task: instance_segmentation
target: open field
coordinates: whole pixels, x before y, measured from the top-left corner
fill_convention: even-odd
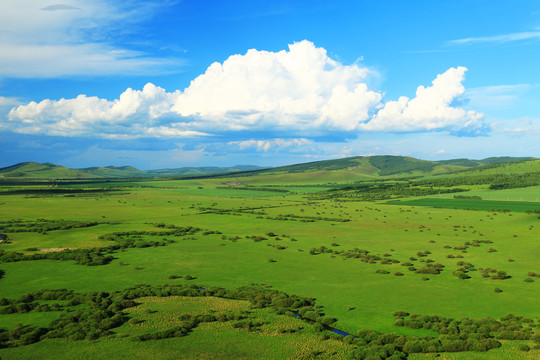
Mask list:
[[[322,183],[316,186],[293,182],[246,188],[241,185],[223,185],[233,179],[203,179],[137,182],[135,187],[124,187],[115,192],[16,194],[0,196],[0,232],[9,238],[0,243],[1,259],[0,298],[14,299],[40,289],[68,289],[78,293],[119,291],[139,284],[217,287],[231,290],[254,283],[263,284],[281,292],[315,299],[321,313],[335,320],[331,326],[355,335],[361,328],[408,337],[439,336],[433,329],[394,325],[396,311],[458,319],[499,319],[509,314],[532,319],[532,323],[523,323],[523,329],[535,329],[540,316],[538,266],[540,229],[538,215],[524,212],[540,209],[537,202],[475,200],[471,199],[425,198],[390,203],[319,198],[317,192],[337,187]],[[218,298],[202,303],[200,298],[138,298],[136,307],[123,310],[127,318],[142,320],[141,325],[127,323],[111,329],[111,334],[92,340],[47,339],[30,345],[0,349],[2,359],[51,358],[60,351],[67,358],[84,358],[105,352],[135,354],[140,358],[151,357],[158,348],[163,358],[224,358],[299,358],[303,357],[342,358],[358,346],[335,340],[320,340],[329,329],[318,332],[310,319],[297,319],[269,312],[267,308],[255,309],[248,301]],[[133,343],[130,339],[141,334],[137,329],[157,330],[175,324],[181,314],[202,311],[215,313],[217,303],[252,312],[252,316],[266,323],[257,333],[242,331],[217,323],[201,323],[187,336]],[[45,327],[58,316],[86,306],[66,307],[56,311],[0,314],[3,328],[10,329],[17,324]],[[487,359],[511,358],[528,359],[539,351],[522,352],[511,341],[478,356]],[[302,331],[273,336],[270,329],[282,324],[304,326]],[[539,187],[499,191],[520,191],[530,199]],[[318,353],[298,353],[299,344],[307,344]],[[449,359],[471,358],[464,353],[445,355]],[[415,359],[428,359],[429,355],[410,355]],[[520,342],[534,348],[534,342],[527,340]],[[94,183],[93,188],[105,188],[104,184]],[[497,197],[497,191],[483,191]]]

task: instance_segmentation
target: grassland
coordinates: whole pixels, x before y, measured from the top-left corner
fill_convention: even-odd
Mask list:
[[[499,212],[521,212],[540,213],[540,202],[515,201],[466,199],[430,198],[425,198],[421,199],[412,200],[395,202],[392,203],[397,205],[420,206],[425,206],[435,208],[458,209],[462,209]]]
[[[158,286],[167,283],[233,289],[253,283],[264,284],[282,292],[315,299],[324,315],[337,319],[332,326],[354,335],[362,328],[405,336],[438,336],[436,330],[394,326],[396,311],[458,319],[500,318],[510,313],[533,319],[532,327],[538,326],[540,279],[529,274],[539,272],[538,263],[540,230],[538,216],[524,211],[538,209],[538,187],[503,190],[475,190],[496,199],[504,192],[519,192],[525,201],[498,201],[423,197],[396,202],[325,199],[312,195],[348,184],[327,184],[332,177],[343,179],[344,169],[326,170],[332,176],[321,177],[308,173],[239,177],[115,183],[119,191],[0,195],[0,232],[9,237],[0,244],[0,251],[28,256],[70,249],[108,248],[117,243],[105,235],[115,233],[131,233],[122,237],[144,242],[172,241],[163,246],[131,247],[109,250],[114,259],[104,265],[86,266],[75,262],[50,259],[0,262],[0,298],[14,299],[40,289],[67,289],[82,293],[120,290],[139,284]],[[109,358],[154,358],[157,351],[161,358],[344,358],[357,346],[332,338],[323,340],[330,330],[319,331],[309,322],[273,312],[266,308],[257,309],[244,300],[216,298],[149,297],[136,300],[139,305],[123,310],[129,318],[142,320],[138,325],[128,322],[113,329],[111,335],[92,340],[47,339],[30,345],[0,349],[2,359],[58,358],[58,353],[67,359],[98,358],[106,352]],[[264,324],[259,331],[245,331],[224,323],[201,324],[185,337],[136,342],[130,340],[133,336],[173,325],[182,314],[226,311],[248,311]],[[528,359],[539,355],[531,340],[505,341],[502,347],[479,353],[444,353],[443,358]],[[39,224],[39,219],[54,221],[97,222],[95,226],[37,232],[33,231],[9,232],[6,225],[16,220]],[[59,312],[35,312],[0,314],[1,328],[12,329],[17,323],[44,327],[60,313],[70,313],[67,308]],[[188,235],[164,234],[176,228],[189,226],[200,229]],[[439,274],[427,274],[416,271],[434,263],[444,266]],[[110,189],[113,183],[94,183],[92,189]],[[276,334],[277,328],[301,328],[301,330]],[[490,278],[502,270],[508,276],[502,280]],[[429,359],[430,355],[410,354],[410,359]],[[526,352],[518,349],[518,344],[527,344],[532,350]],[[257,186],[225,185],[234,181]],[[465,271],[469,278],[463,279],[455,275]],[[72,184],[60,188],[89,188]],[[17,188],[31,190],[35,185],[24,185]],[[471,264],[466,270],[461,262]]]

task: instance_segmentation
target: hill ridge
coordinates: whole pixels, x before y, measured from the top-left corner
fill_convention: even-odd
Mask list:
[[[175,177],[214,177],[266,174],[296,174],[300,173],[319,174],[328,174],[334,172],[349,172],[353,176],[373,178],[379,177],[440,175],[472,171],[476,172],[506,166],[510,164],[521,163],[538,159],[531,157],[490,157],[479,160],[474,160],[463,158],[435,161],[418,159],[410,156],[388,155],[376,155],[374,156],[357,156],[335,159],[314,161],[303,163],[267,168],[250,165],[238,165],[230,167],[221,167],[213,166],[170,168],[150,170],[141,170],[129,165],[120,166],[90,167],[74,169],[51,163],[23,162],[8,166],[0,169],[0,177],[7,178],[73,179],[90,178],[144,178]]]

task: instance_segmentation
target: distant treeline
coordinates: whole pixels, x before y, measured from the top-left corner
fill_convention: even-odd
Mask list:
[[[448,193],[455,193],[469,191],[468,189],[458,188],[455,186],[489,185],[490,189],[495,190],[517,188],[540,185],[540,172],[532,172],[528,173],[487,175],[478,175],[454,177],[445,177],[436,179],[422,180],[410,180],[406,183],[398,183],[390,184],[386,183],[374,184],[362,184],[346,186],[312,194],[310,196],[315,199],[332,198],[352,198],[362,200],[383,200],[395,198],[434,195]]]
[[[243,186],[218,186],[220,187],[216,187],[216,189],[237,190],[242,190],[259,191],[272,192],[287,193],[291,192],[289,190],[276,188],[266,187]]]
[[[447,177],[435,179],[423,180],[416,181],[413,183],[419,186],[448,187],[466,185],[490,185],[490,189],[496,190],[505,189],[517,188],[540,185],[540,172],[530,172],[526,173],[507,174],[485,175],[477,175],[453,177]]]
[[[91,222],[85,222],[70,220],[53,220],[39,219],[35,221],[10,220],[0,224],[0,231],[3,231],[12,233],[19,232],[31,232],[46,233],[47,231],[62,230],[66,230],[74,228],[82,228],[95,226],[101,223],[93,221]]]
[[[451,193],[464,192],[469,190],[459,188],[447,189],[437,189],[430,187],[424,187],[414,186],[411,184],[396,184],[394,185],[384,184],[378,185],[367,185],[346,187],[339,189],[332,189],[311,195],[312,197],[317,199],[334,198],[352,198],[362,200],[383,200],[402,197],[410,197],[432,195],[444,193]]]

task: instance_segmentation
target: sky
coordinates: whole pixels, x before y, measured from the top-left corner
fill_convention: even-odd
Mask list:
[[[0,167],[26,161],[49,162],[74,168],[130,165],[142,169],[244,165],[275,166],[354,156],[398,155],[430,160],[461,158],[481,159],[494,156],[540,156],[540,3],[535,0],[408,0],[303,1],[299,0],[161,0],[1,0],[0,11]]]

